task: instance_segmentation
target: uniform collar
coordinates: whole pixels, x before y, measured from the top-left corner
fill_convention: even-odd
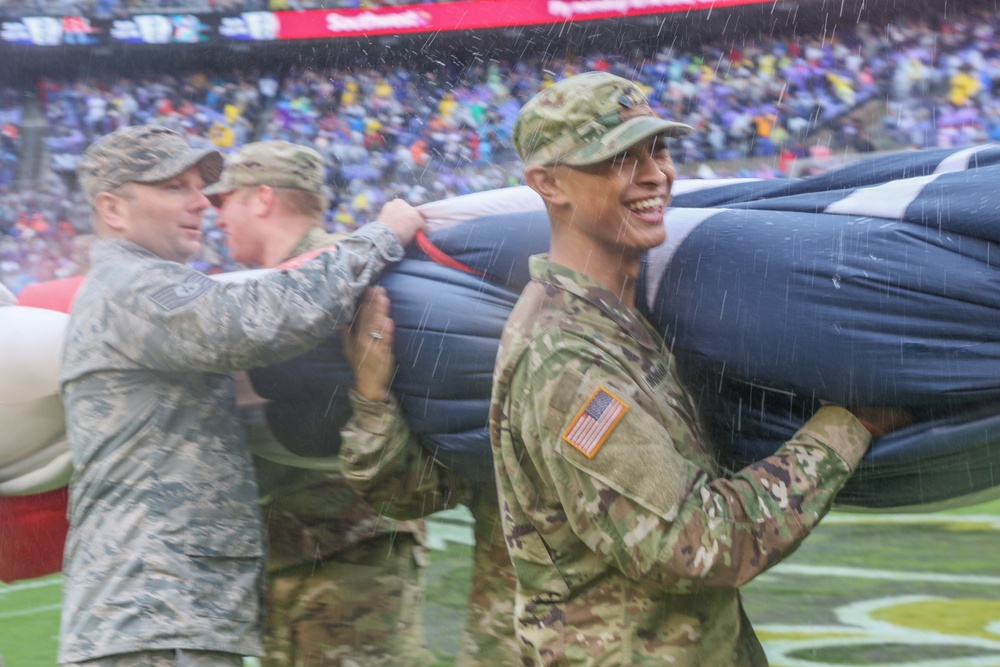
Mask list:
[[[331,244],[330,234],[318,226],[314,226],[303,236],[284,261],[288,260],[321,247]]]
[[[627,305],[614,293],[585,274],[551,261],[547,254],[532,256],[529,261],[529,268],[532,279],[556,286],[590,303],[615,322],[632,338],[641,345],[652,350],[658,350],[663,346],[662,338],[656,334],[637,310]]]
[[[110,256],[126,253],[141,257],[146,257],[154,259],[162,259],[150,250],[130,240],[117,237],[104,237],[96,239],[90,249],[90,261],[92,265]]]

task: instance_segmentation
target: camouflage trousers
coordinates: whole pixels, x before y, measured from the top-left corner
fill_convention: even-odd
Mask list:
[[[343,552],[306,565],[269,572],[264,667],[316,667],[320,666],[355,667],[422,667],[434,663],[434,656],[426,646],[422,617],[426,551],[411,534],[400,533],[373,538]]]
[[[493,667],[519,664],[519,649],[514,627],[514,604],[516,577],[507,551],[501,524],[497,495],[493,484],[484,484],[476,487],[467,505],[475,520],[474,529],[475,543],[473,555],[472,578],[467,617],[463,637],[462,648],[456,662],[457,667]]]
[[[66,663],[64,667],[241,667],[243,657],[230,653],[194,650],[179,650],[161,650],[137,652],[108,656],[97,659],[80,662]]]

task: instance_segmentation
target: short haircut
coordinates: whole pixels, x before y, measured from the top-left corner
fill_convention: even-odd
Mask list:
[[[293,214],[322,220],[327,208],[327,198],[319,193],[298,189],[278,187],[274,189],[278,198],[287,209]]]

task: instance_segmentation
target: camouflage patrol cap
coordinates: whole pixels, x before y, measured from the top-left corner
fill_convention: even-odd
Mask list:
[[[325,172],[323,158],[315,149],[285,141],[276,140],[250,143],[245,145],[227,157],[221,177],[218,182],[202,190],[215,205],[219,205],[218,196],[243,187],[266,185],[277,188],[287,188],[313,192],[329,199],[329,193],[325,185]]]
[[[223,159],[220,153],[212,149],[192,149],[180,134],[165,127],[153,125],[140,125],[121,128],[103,137],[88,147],[82,156],[77,168],[78,177],[88,201],[93,204],[99,193],[113,190],[129,182],[144,183],[157,183],[177,176],[195,165],[199,166],[202,178],[207,183],[214,183],[219,177],[222,167]]]
[[[652,110],[646,97],[636,84],[626,79],[604,72],[587,72],[564,79],[534,96],[520,111],[513,129],[513,144],[526,166],[552,164],[583,166],[601,162],[654,135],[681,136],[694,131],[689,125],[659,118]]]

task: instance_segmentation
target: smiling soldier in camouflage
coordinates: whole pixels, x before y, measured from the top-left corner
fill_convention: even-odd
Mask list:
[[[515,626],[520,640],[522,665],[669,665],[693,667],[766,664],[765,655],[743,611],[738,588],[794,550],[823,515],[868,448],[872,435],[849,411],[826,406],[772,456],[728,478],[722,477],[692,399],[678,382],[674,359],[662,338],[636,309],[636,282],[644,252],[666,241],[664,217],[676,171],[667,148],[667,138],[690,132],[689,126],[656,117],[642,92],[632,82],[606,73],[587,73],[565,79],[531,99],[520,112],[513,131],[514,146],[525,163],[525,181],[543,198],[551,219],[551,253],[531,259],[532,278],[505,327],[495,370],[490,426],[505,535],[518,580]]]

